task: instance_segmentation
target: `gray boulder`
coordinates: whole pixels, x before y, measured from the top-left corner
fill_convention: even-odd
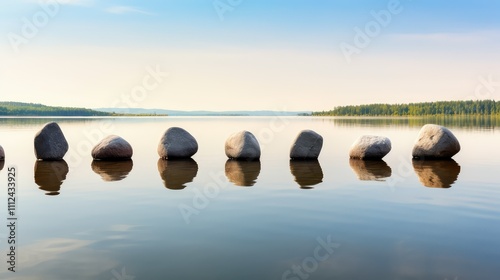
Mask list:
[[[1,145],[0,148],[0,172],[3,169],[5,162],[4,163],[5,158],[5,154],[3,149]]]
[[[62,131],[57,123],[52,122],[45,125],[35,136],[34,143],[35,155],[37,159],[44,160],[61,160],[69,149],[69,146]]]
[[[133,154],[133,150],[130,144],[124,139],[115,135],[111,135],[106,137],[97,144],[92,150],[91,154],[94,159],[109,160],[121,160],[130,159]]]
[[[357,139],[352,145],[350,149],[349,154],[350,158],[359,159],[381,159],[391,151],[391,143],[390,139],[386,137],[380,136],[365,135]]]
[[[258,141],[254,135],[250,132],[246,131],[240,131],[229,136],[225,143],[225,152],[228,158],[233,159],[241,159],[252,160],[259,159],[261,154],[260,146]]]
[[[412,152],[412,156],[415,158],[440,159],[449,159],[459,152],[461,148],[459,142],[450,130],[442,126],[431,124],[425,124],[420,131]]]
[[[196,140],[190,133],[183,129],[178,127],[171,127],[166,131],[162,137],[158,146],[158,153],[161,159],[184,158],[189,158],[193,156],[198,150],[198,144]]]
[[[290,159],[317,159],[321,151],[323,144],[323,137],[317,133],[311,130],[302,130],[296,138],[290,150]]]

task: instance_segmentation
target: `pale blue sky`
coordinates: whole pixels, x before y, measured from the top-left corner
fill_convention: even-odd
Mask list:
[[[500,85],[481,86],[484,79],[500,80],[500,16],[500,1],[390,1],[226,0],[176,0],[154,1],[80,0],[39,1],[33,0],[8,0],[0,2],[0,100],[34,102],[52,105],[96,107],[126,106],[188,110],[257,110],[264,109],[287,110],[324,110],[339,105],[383,102],[392,103],[479,98],[500,99]],[[170,74],[157,85],[141,93],[140,88],[148,75],[148,66]],[[356,28],[373,33],[368,34],[369,42],[356,45]],[[371,11],[391,16],[383,22],[377,21]],[[357,49],[347,58],[341,47],[347,45]],[[52,14],[43,9],[44,4],[56,9]],[[32,23],[36,30],[26,33]],[[226,10],[218,13],[214,5]]]

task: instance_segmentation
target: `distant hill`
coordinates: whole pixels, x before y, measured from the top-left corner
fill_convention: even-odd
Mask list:
[[[109,113],[128,114],[165,114],[171,116],[296,116],[305,114],[309,115],[312,113],[309,111],[272,111],[268,110],[256,111],[183,111],[177,110],[155,109],[131,108],[96,108],[96,110]]]
[[[339,106],[329,111],[313,112],[312,116],[422,116],[445,115],[455,115],[459,116],[466,115],[500,115],[500,101],[488,100],[470,100],[468,101],[442,101],[404,104],[371,104],[365,105]]]
[[[44,104],[14,102],[0,102],[0,116],[168,116],[254,116],[287,116],[310,115],[311,111],[272,111],[268,110],[256,111],[184,111],[176,110],[154,109],[132,108],[105,108],[93,109],[69,107],[59,107],[43,105]]]
[[[114,115],[111,113],[99,111],[83,108],[61,107],[55,107],[32,103],[12,102],[0,102],[0,116],[110,116]]]

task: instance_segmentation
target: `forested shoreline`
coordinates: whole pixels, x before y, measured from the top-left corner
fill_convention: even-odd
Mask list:
[[[59,107],[33,103],[13,102],[0,102],[0,116],[38,116],[71,117],[107,116],[168,116],[165,114],[130,114],[99,111],[85,108],[69,107]]]
[[[399,104],[372,104],[360,105],[338,106],[331,110],[312,112],[312,116],[458,116],[481,115],[491,115],[500,116],[500,101],[488,100],[470,100],[468,101],[445,101]],[[0,116],[133,116],[137,115],[144,116],[152,114],[122,114],[111,112],[105,112],[84,108],[62,107],[47,106],[42,104],[15,102],[0,102]],[[158,114],[164,116],[166,114]]]
[[[0,102],[0,116],[112,116],[113,113],[102,112],[84,108],[60,107],[47,106],[45,105],[32,103],[12,102]]]
[[[312,113],[313,116],[423,116],[446,115],[455,115],[459,116],[474,115],[500,115],[500,101],[488,100],[470,100],[468,101],[444,101],[402,104],[372,104],[362,105],[340,106],[335,107],[333,110],[317,112]]]

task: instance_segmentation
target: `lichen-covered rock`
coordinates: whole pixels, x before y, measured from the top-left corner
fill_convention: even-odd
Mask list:
[[[351,146],[349,154],[350,158],[359,159],[381,159],[390,152],[391,148],[391,142],[388,137],[379,136],[365,135],[357,139]]]
[[[302,130],[296,138],[291,148],[290,153],[290,159],[316,159],[319,157],[323,144],[323,137],[317,133],[311,130]]]
[[[246,131],[240,131],[229,136],[225,143],[225,152],[228,158],[233,159],[238,159],[255,160],[260,158],[261,152],[260,146],[258,141],[254,135],[250,132]]]
[[[52,122],[45,125],[35,136],[34,143],[35,155],[37,159],[46,160],[61,160],[69,149],[69,146],[63,133],[58,124],[54,122]]]
[[[413,158],[440,159],[449,159],[459,152],[461,148],[458,140],[450,130],[442,126],[431,124],[425,124],[420,131],[413,149],[412,154]]]
[[[92,150],[91,154],[94,159],[109,160],[121,160],[130,159],[133,154],[133,150],[131,145],[124,139],[118,136],[114,135],[110,135],[105,138],[98,143]]]
[[[198,144],[196,140],[190,133],[183,129],[178,127],[171,127],[166,131],[162,137],[158,146],[158,153],[161,159],[166,159],[185,158],[189,158],[193,156],[198,150]]]

